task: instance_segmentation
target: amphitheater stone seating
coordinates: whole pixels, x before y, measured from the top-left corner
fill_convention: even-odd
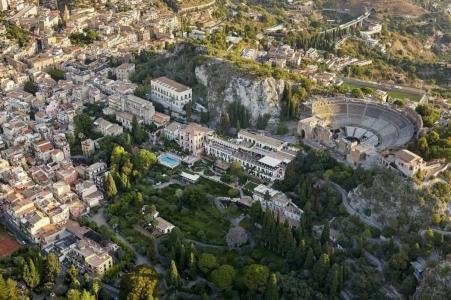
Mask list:
[[[362,115],[365,109],[365,104],[348,103],[348,113],[351,114],[355,114]]]
[[[383,137],[384,137],[390,134],[395,133],[396,133],[396,128],[394,126],[390,125],[387,126],[381,130],[380,129],[379,134]]]
[[[366,114],[368,116],[374,118],[378,118],[379,116],[382,112],[382,110],[377,107],[367,107]]]
[[[381,130],[389,124],[391,124],[382,119],[377,119],[374,124],[370,128],[373,130],[377,131]]]
[[[316,107],[314,114],[325,119],[330,119],[330,127],[337,129],[344,128],[343,133],[349,137],[354,137],[358,139],[363,143],[377,147],[380,150],[393,146],[400,146],[405,144],[411,139],[415,132],[417,124],[414,122],[415,116],[406,117],[406,115],[393,109],[388,106],[377,103],[369,102],[358,102],[358,100],[332,99],[328,103]]]
[[[369,128],[371,128],[374,123],[375,123],[377,119],[365,116],[362,119],[361,125],[364,127]]]
[[[337,104],[330,104],[331,111],[335,114],[346,114],[347,112],[347,104],[345,103],[341,103]]]
[[[352,115],[350,115],[352,114],[348,115],[348,117],[350,124],[356,124],[354,125],[361,124],[361,120],[362,116],[360,115],[354,115],[356,114]]]
[[[356,128],[356,130],[354,134],[354,138],[355,137],[359,139],[361,138],[366,131],[365,129],[360,128]]]

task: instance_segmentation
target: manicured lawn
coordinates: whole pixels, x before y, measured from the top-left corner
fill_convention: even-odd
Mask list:
[[[208,205],[196,210],[191,210],[183,207],[181,211],[174,211],[167,207],[158,205],[158,208],[162,217],[168,220],[181,229],[185,233],[188,238],[207,243],[222,245],[225,244],[225,236],[227,233],[230,226],[229,222],[226,220],[218,209],[212,205]]]
[[[198,183],[199,184],[203,185],[205,187],[205,191],[210,194],[216,196],[224,196],[224,197],[228,195],[228,190],[231,188],[226,185],[225,184],[216,182],[205,178],[201,178]]]
[[[229,222],[221,212],[216,208],[212,202],[195,209],[187,207],[182,204],[181,207],[174,196],[177,189],[183,189],[183,187],[175,184],[160,190],[155,190],[144,184],[142,184],[137,187],[143,194],[145,199],[152,198],[147,196],[155,196],[151,199],[157,199],[155,205],[161,216],[172,223],[179,228],[186,234],[187,238],[202,242],[221,245],[225,245],[225,238],[230,226]],[[227,194],[226,186],[207,180],[200,180],[200,184],[205,185],[205,190],[209,195],[223,194]],[[209,196],[205,193],[205,197]]]

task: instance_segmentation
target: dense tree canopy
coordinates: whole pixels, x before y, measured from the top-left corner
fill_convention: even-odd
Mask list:
[[[148,300],[157,299],[158,274],[156,272],[153,268],[146,266],[138,266],[136,269],[122,277],[120,285],[120,291],[121,299],[132,300]]]
[[[226,290],[231,288],[233,284],[233,281],[235,277],[236,273],[235,269],[230,265],[221,265],[218,269],[214,270],[211,274],[211,279],[214,284],[221,290]]]
[[[263,291],[266,287],[269,275],[269,272],[268,267],[258,264],[252,264],[246,268],[244,275],[244,283],[249,290],[259,291]]]

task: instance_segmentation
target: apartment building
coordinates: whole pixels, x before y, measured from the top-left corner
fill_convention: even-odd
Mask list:
[[[91,208],[100,205],[104,198],[102,193],[98,190],[96,185],[95,184],[92,180],[86,180],[80,183],[79,183],[75,186],[75,190],[80,197],[87,205],[87,206]]]
[[[135,116],[146,124],[151,124],[155,111],[154,107],[152,103],[144,99],[137,97],[133,95],[111,95],[108,99],[108,103],[110,108],[117,112],[125,112],[130,113]]]
[[[212,134],[213,134],[213,130],[202,126],[196,123],[191,123],[186,126],[182,127],[179,131],[178,142],[179,146],[184,150],[189,152],[197,156],[203,153],[205,149],[205,145],[207,141],[207,137]]]
[[[123,133],[123,128],[119,125],[110,122],[102,118],[97,118],[94,123],[95,129],[105,136],[115,136],[119,135]]]
[[[123,80],[121,81],[128,80],[130,75],[135,71],[135,65],[133,64],[125,63],[123,64],[122,64],[115,69],[115,72],[117,80]]]
[[[86,139],[81,142],[81,146],[83,154],[84,155],[88,157],[92,155],[94,153],[95,149],[95,145],[93,140],[91,139]]]
[[[103,162],[97,162],[91,165],[86,168],[84,174],[85,178],[92,180],[96,177],[106,172],[107,168],[107,164]]]
[[[192,90],[191,88],[177,82],[166,77],[160,77],[155,79],[151,80],[151,100],[158,102],[166,108],[173,112],[180,114],[184,114],[184,107],[188,102],[192,101]]]
[[[87,239],[83,239],[78,243],[74,249],[74,252],[80,260],[82,260],[90,271],[97,275],[101,275],[105,273],[109,269],[113,266],[113,261],[111,256],[101,247],[95,243]]]

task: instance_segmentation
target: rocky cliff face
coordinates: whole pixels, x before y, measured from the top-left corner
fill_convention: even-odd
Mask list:
[[[239,70],[236,66],[229,62],[215,59],[210,59],[195,68],[195,74],[198,82],[205,90],[204,95],[206,95],[205,103],[209,108],[211,120],[218,120],[222,112],[226,111],[228,103],[237,100],[248,109],[252,116],[251,122],[255,123],[259,115],[270,114],[274,120],[279,117],[280,109],[280,103],[285,85],[284,80],[277,80],[273,78],[260,78],[247,74],[243,71]]]

